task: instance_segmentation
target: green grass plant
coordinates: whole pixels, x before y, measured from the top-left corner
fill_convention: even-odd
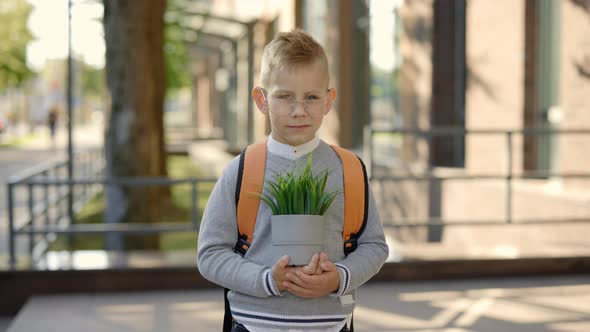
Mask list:
[[[276,179],[266,179],[268,192],[258,193],[253,193],[269,205],[274,215],[293,215],[297,214],[318,215],[323,215],[332,203],[338,194],[342,192],[338,189],[330,191],[326,191],[327,178],[329,174],[329,170],[324,170],[315,175],[312,172],[312,157],[310,153],[305,167],[296,167],[283,173],[275,172]]]

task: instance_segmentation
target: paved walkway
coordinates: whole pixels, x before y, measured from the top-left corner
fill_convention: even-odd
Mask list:
[[[561,277],[487,279],[402,283],[398,282],[367,284],[359,290],[355,315],[355,327],[357,331],[444,332],[590,332],[590,276]],[[62,332],[76,331],[93,332],[144,331],[207,332],[220,331],[223,307],[221,290],[149,292],[117,294],[85,294],[35,297],[29,301],[10,326],[7,332],[57,331]]]

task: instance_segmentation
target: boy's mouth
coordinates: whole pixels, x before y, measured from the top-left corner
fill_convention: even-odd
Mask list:
[[[290,125],[292,126],[287,126],[288,128],[299,129],[306,128],[310,126],[308,125]]]

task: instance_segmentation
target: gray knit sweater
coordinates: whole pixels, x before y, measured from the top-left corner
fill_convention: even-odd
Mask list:
[[[354,294],[354,290],[370,279],[381,267],[387,258],[388,250],[372,192],[369,190],[369,207],[367,225],[358,242],[358,248],[346,257],[343,252],[343,194],[338,195],[326,213],[325,251],[331,261],[335,263],[340,274],[340,288],[336,294],[314,299],[302,299],[288,292],[280,294],[272,276],[270,269],[283,254],[273,249],[271,238],[270,209],[265,203],[261,201],[251,247],[243,258],[233,251],[237,238],[236,208],[234,199],[239,162],[239,157],[230,162],[217,182],[211,194],[202,220],[199,234],[197,263],[201,274],[209,280],[231,290],[228,296],[233,317],[239,322],[251,326],[286,329],[290,328],[309,329],[328,328],[341,323],[353,309],[353,305],[340,300],[341,296]],[[323,140],[313,152],[313,170],[315,174],[325,169],[332,170],[328,179],[327,190],[342,188],[342,171],[340,158]],[[266,164],[266,176],[271,176],[276,173],[306,162],[308,155],[293,160],[268,152]]]

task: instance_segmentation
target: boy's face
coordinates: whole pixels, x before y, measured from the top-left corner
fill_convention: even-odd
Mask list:
[[[328,90],[328,77],[325,66],[321,61],[316,61],[310,64],[303,64],[291,69],[285,68],[275,71],[272,75],[270,84],[264,88],[257,87],[253,90],[253,95],[258,107],[262,113],[269,116],[272,130],[271,134],[274,139],[282,143],[295,146],[308,142],[313,138],[320,127],[324,116],[330,111],[335,94],[334,89]]]

